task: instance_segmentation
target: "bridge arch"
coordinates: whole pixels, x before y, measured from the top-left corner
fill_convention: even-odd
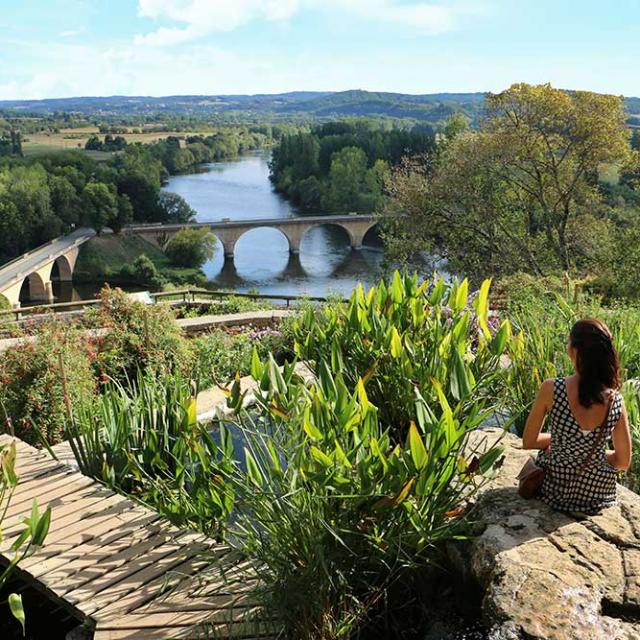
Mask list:
[[[218,239],[221,243],[224,249],[225,258],[230,259],[234,257],[236,246],[241,239],[248,235],[253,234],[254,231],[262,231],[266,230],[275,231],[286,239],[289,252],[297,252],[299,249],[299,241],[297,244],[295,239],[286,230],[273,226],[257,226],[250,229],[245,230],[234,236],[228,237],[223,233],[217,235]]]
[[[377,221],[375,221],[363,232],[362,237],[361,244],[364,245],[367,241],[372,239],[374,236],[379,242],[380,238],[379,233],[379,226]]]
[[[72,273],[73,269],[71,263],[65,255],[61,255],[52,262],[50,274],[50,280],[68,281],[72,281]]]
[[[21,286],[19,296],[19,302],[21,306],[24,303],[48,301],[47,289],[44,281],[38,272],[33,272],[24,279]]]
[[[298,244],[298,249],[305,236],[314,229],[319,228],[330,228],[339,229],[344,236],[349,247],[355,248],[356,239],[355,235],[350,228],[338,222],[319,222],[317,223],[312,223],[301,232]]]

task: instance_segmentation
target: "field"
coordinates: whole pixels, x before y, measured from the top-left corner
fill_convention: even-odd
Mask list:
[[[38,155],[63,150],[83,150],[86,143],[90,136],[97,135],[104,140],[104,134],[100,134],[97,127],[84,127],[72,129],[61,129],[58,133],[48,132],[42,132],[26,134],[23,140],[23,150],[26,155]],[[114,134],[112,135],[122,135],[128,143],[140,142],[149,143],[172,136],[199,135],[210,135],[210,131],[195,132],[166,131]],[[113,152],[91,151],[86,152],[98,161],[112,157]]]

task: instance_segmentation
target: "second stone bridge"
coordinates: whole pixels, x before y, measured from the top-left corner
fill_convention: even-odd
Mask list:
[[[288,240],[290,253],[299,254],[302,239],[308,230],[317,226],[336,226],[346,231],[352,249],[361,249],[366,235],[378,223],[373,215],[348,214],[341,215],[305,216],[290,218],[262,219],[235,221],[226,220],[194,223],[174,224],[152,224],[127,226],[121,233],[126,234],[143,236],[148,240],[163,248],[178,231],[184,228],[210,228],[223,245],[225,258],[233,258],[236,243],[248,231],[259,228],[272,228],[281,232]]]

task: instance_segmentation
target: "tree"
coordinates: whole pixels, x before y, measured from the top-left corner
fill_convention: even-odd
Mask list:
[[[117,219],[118,213],[118,207],[115,194],[109,188],[106,184],[99,182],[90,182],[84,187],[81,198],[81,202],[86,221],[100,234],[104,227],[110,225]]]
[[[179,267],[198,268],[213,257],[215,249],[216,238],[209,228],[186,228],[180,230],[176,234],[168,243],[165,252],[172,264]]]
[[[183,197],[178,194],[171,192],[161,191],[158,197],[158,203],[161,221],[175,223],[187,223],[195,220],[197,213],[186,201]]]
[[[367,157],[362,149],[355,147],[347,147],[333,155],[329,177],[329,184],[327,193],[322,205],[332,211],[358,211],[360,207],[360,195],[364,189],[367,167]]]
[[[552,270],[568,270],[581,267],[586,234],[592,228],[590,214],[595,203],[603,201],[597,183],[598,168],[605,163],[626,165],[631,158],[623,99],[586,92],[569,93],[544,85],[515,84],[501,94],[487,96],[486,117],[479,132],[459,133],[440,149],[435,158],[404,164],[387,183],[392,195],[383,220],[383,234],[396,251],[414,250],[420,247],[436,251],[449,260],[452,267],[470,274],[497,274],[520,269],[539,274]]]
[[[117,196],[117,215],[111,220],[110,225],[115,234],[120,233],[120,232],[124,226],[132,222],[133,218],[133,209],[129,197],[125,195]]]
[[[635,128],[632,133],[631,140],[631,146],[634,150],[639,151],[640,149],[640,129],[636,128]]]

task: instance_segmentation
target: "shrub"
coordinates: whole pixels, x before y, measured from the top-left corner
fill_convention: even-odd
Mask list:
[[[174,266],[184,267],[198,268],[213,257],[216,239],[212,232],[207,228],[184,228],[177,232],[168,243],[165,250],[167,256]]]
[[[72,420],[67,423],[67,434],[80,469],[84,474],[102,481],[117,490],[137,497],[177,525],[195,528],[209,535],[219,535],[233,504],[233,498],[222,478],[230,472],[232,445],[230,437],[224,432],[220,445],[196,419],[196,401],[189,381],[178,375],[156,378],[152,374],[138,377],[131,389],[114,382],[107,385],[94,405],[75,404]]]
[[[229,541],[249,557],[261,581],[256,591],[266,613],[284,628],[282,637],[302,640],[359,637],[358,633],[370,623],[380,632],[395,613],[388,605],[390,593],[398,586],[404,588],[434,560],[443,543],[464,535],[463,505],[497,463],[502,451],[495,448],[480,456],[464,457],[462,447],[466,434],[476,415],[455,414],[440,391],[438,418],[418,391],[414,390],[411,413],[416,416],[401,444],[367,394],[373,380],[359,380],[350,390],[343,375],[325,362],[317,364],[318,380],[308,386],[295,375],[293,365],[286,365],[281,373],[272,357],[264,364],[256,357],[253,362],[253,375],[259,383],[257,412],[240,409],[244,401],[236,383],[229,402],[237,411],[245,440],[244,465],[237,465],[232,481],[238,507],[230,524]],[[391,628],[387,634],[373,633],[374,637],[398,637]]]
[[[0,294],[0,311],[5,310],[9,310],[12,308],[11,304],[7,298],[2,294]]]
[[[73,328],[49,324],[42,327],[36,340],[27,342],[5,351],[0,359],[0,419],[4,420],[4,432],[14,432],[16,436],[31,444],[40,444],[43,440],[50,445],[61,441],[66,409],[64,387],[61,369],[61,361],[65,372],[68,397],[75,401],[89,401],[94,395],[96,386],[91,363],[96,357],[95,351],[87,346],[81,334]]]
[[[194,339],[194,346],[197,353],[196,377],[199,388],[207,388],[217,383],[225,383],[233,379],[236,373],[242,376],[246,375],[250,372],[253,350],[256,349],[259,358],[266,358],[271,353],[281,365],[287,357],[292,357],[292,342],[283,336],[280,331],[270,328],[263,329],[251,329],[232,335],[223,330],[213,331],[205,336]]]
[[[121,268],[119,274],[121,279],[127,281],[142,285],[150,286],[157,289],[161,289],[164,284],[165,280],[159,273],[155,265],[149,257],[145,254],[140,254],[134,261],[132,265],[126,264]]]
[[[158,374],[176,372],[189,373],[193,362],[193,350],[177,325],[170,309],[163,305],[147,305],[132,299],[120,290],[106,287],[100,293],[101,304],[91,314],[92,322],[95,326],[106,329],[106,333],[93,341],[98,350],[97,369],[100,374],[120,381],[135,380],[139,372],[154,371]]]
[[[329,363],[333,372],[343,375],[348,388],[354,388],[360,379],[366,380],[368,396],[379,409],[383,424],[391,426],[403,440],[411,421],[416,421],[414,393],[419,392],[436,412],[440,402],[439,393],[444,394],[455,416],[489,412],[496,409],[496,385],[501,374],[499,360],[510,334],[509,322],[504,322],[497,331],[489,328],[488,309],[489,280],[484,283],[471,308],[468,302],[468,281],[447,285],[442,279],[419,284],[416,276],[401,276],[397,271],[388,287],[383,282],[365,294],[360,285],[347,304],[330,304],[318,311],[308,307],[294,327],[297,353],[307,361]]]

